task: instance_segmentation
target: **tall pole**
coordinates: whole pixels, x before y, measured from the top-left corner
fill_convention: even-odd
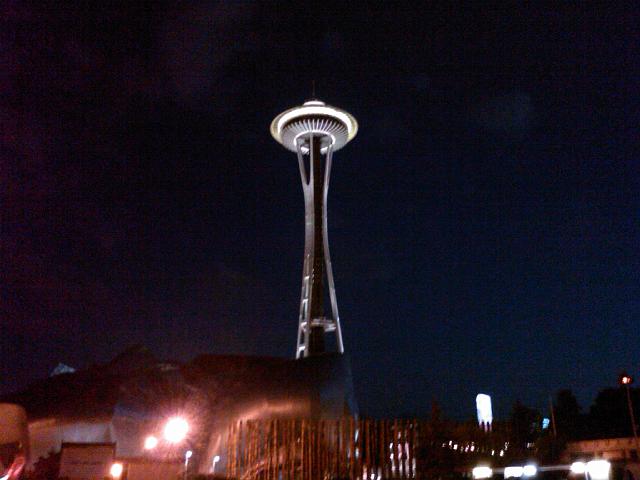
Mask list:
[[[556,422],[555,415],[555,411],[552,398],[551,395],[549,398],[551,414],[552,428],[554,440],[557,436]]]
[[[638,440],[637,430],[636,426],[634,413],[631,399],[630,390],[630,382],[625,384],[626,390],[626,394],[628,406],[632,429],[635,442],[636,450],[637,452],[640,451],[640,444]]]

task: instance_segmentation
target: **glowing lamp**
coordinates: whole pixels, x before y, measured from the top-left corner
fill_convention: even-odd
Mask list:
[[[110,474],[112,478],[120,478],[123,472],[123,464],[118,462],[111,464],[110,470]]]
[[[629,385],[633,383],[633,379],[632,377],[624,373],[620,375],[620,380],[619,380],[622,385]]]
[[[476,466],[472,471],[472,475],[474,479],[478,480],[491,478],[493,474],[493,472],[491,468],[487,466]]]
[[[144,447],[147,450],[152,450],[156,448],[158,444],[158,440],[155,436],[151,435],[145,438]]]
[[[523,466],[523,476],[526,477],[531,477],[535,476],[537,472],[537,467],[534,465],[530,464]]]
[[[584,462],[578,461],[577,462],[573,462],[570,467],[570,469],[571,473],[576,474],[584,474],[586,471],[586,465]]]
[[[167,421],[164,430],[164,438],[168,441],[172,443],[179,443],[185,439],[189,429],[189,426],[186,420],[180,417],[173,417]]]
[[[512,478],[520,478],[523,474],[523,467],[517,466],[511,466],[509,467],[505,467],[504,472],[504,477],[505,479]]]
[[[215,474],[215,470],[216,464],[220,461],[220,457],[219,455],[215,455],[213,458],[212,463],[212,468],[211,473],[214,474]]]
[[[586,464],[586,470],[590,477],[594,480],[607,480],[609,477],[610,469],[611,465],[609,461],[603,460],[592,460]]]

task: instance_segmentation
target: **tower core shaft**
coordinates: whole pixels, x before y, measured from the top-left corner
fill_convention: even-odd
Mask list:
[[[338,351],[342,354],[343,348],[336,296],[328,244],[327,221],[327,198],[333,149],[331,144],[326,149],[326,155],[321,154],[322,139],[321,135],[311,133],[308,137],[298,139],[298,158],[305,203],[305,246],[299,318],[298,337],[296,357],[320,354],[325,351],[324,332],[335,332]],[[326,272],[331,308],[331,317],[325,317],[324,292],[324,280]],[[309,156],[308,169],[305,160],[305,150]]]

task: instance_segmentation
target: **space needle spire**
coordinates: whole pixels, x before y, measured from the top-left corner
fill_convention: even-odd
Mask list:
[[[272,136],[287,149],[297,154],[305,203],[305,243],[298,331],[297,335],[296,358],[320,354],[325,351],[325,334],[334,333],[338,352],[343,353],[344,349],[327,235],[327,199],[333,153],[343,147],[356,136],[358,128],[357,120],[347,112],[315,99],[281,113],[273,121],[270,128]],[[327,282],[331,311],[326,311],[324,301],[325,275]]]

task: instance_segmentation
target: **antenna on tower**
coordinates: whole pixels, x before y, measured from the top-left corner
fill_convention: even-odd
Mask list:
[[[297,336],[296,358],[322,354],[325,350],[325,333],[334,333],[338,352],[344,352],[336,294],[330,258],[327,231],[327,199],[333,152],[339,150],[355,137],[359,126],[354,117],[347,112],[313,98],[302,105],[288,110],[277,116],[271,124],[271,135],[287,149],[297,154],[305,202],[305,243],[299,321]],[[325,312],[323,289],[325,274],[332,312]],[[315,80],[312,80],[312,92],[315,98]]]

